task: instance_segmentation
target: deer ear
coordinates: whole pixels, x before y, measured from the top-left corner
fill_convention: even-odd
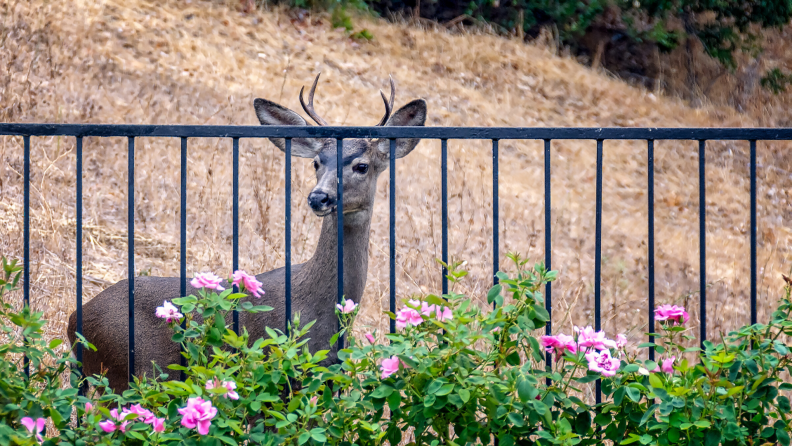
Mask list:
[[[263,99],[258,98],[254,100],[254,108],[261,125],[280,126],[305,126],[309,125],[301,116],[293,111],[273,102]],[[323,141],[319,139],[293,138],[291,148],[292,156],[307,158],[314,158],[321,150],[323,146]],[[281,138],[269,138],[280,150],[285,152],[285,139]]]
[[[425,100],[421,99],[416,99],[407,104],[394,113],[393,113],[384,126],[424,126],[427,114],[427,105]],[[396,140],[395,154],[397,159],[408,155],[416,146],[421,139],[413,138],[407,139],[401,138]],[[390,152],[390,143],[388,139],[381,139],[378,143],[378,148],[381,153],[387,157]]]

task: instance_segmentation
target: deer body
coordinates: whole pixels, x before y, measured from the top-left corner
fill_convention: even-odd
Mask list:
[[[292,310],[300,314],[301,324],[316,320],[309,335],[308,347],[312,351],[330,349],[325,365],[337,361],[336,346],[329,345],[329,340],[338,329],[334,307],[337,301],[337,277],[336,140],[293,138],[292,143],[292,156],[313,158],[317,176],[317,184],[308,197],[308,202],[315,214],[324,219],[314,255],[305,263],[292,265]],[[344,297],[360,304],[367,278],[369,236],[377,178],[388,166],[389,141],[349,139],[343,145],[344,211]],[[83,335],[98,351],[85,350],[83,360],[84,373],[88,376],[105,372],[111,387],[118,392],[128,388],[128,282],[124,280],[109,287],[83,306]],[[179,372],[166,369],[167,365],[180,363],[179,345],[171,341],[172,333],[163,320],[155,316],[156,308],[165,302],[180,297],[180,278],[135,277],[135,376],[153,375],[152,361],[176,380]],[[242,300],[273,306],[273,311],[254,314],[239,312],[240,323],[250,334],[251,342],[265,336],[265,327],[285,329],[285,267],[256,275],[266,293],[261,299],[249,296]],[[407,126],[424,125],[427,104],[422,100],[412,101],[390,116],[393,102],[393,85],[391,80],[391,101],[385,100],[386,113],[379,125]],[[254,106],[261,125],[307,125],[306,121],[296,113],[270,101],[255,99]],[[397,139],[396,158],[407,156],[419,142],[415,139]],[[320,125],[327,124],[313,111],[313,96],[318,79],[318,75],[309,95],[309,106],[302,101],[305,111]],[[68,336],[73,345],[76,339],[76,312],[69,317]],[[285,151],[284,139],[271,138],[272,143]],[[198,291],[187,284],[187,294],[194,294]]]

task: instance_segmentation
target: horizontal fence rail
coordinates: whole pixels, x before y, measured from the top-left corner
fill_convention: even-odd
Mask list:
[[[727,140],[792,140],[792,128],[545,128],[537,127],[525,128],[503,127],[360,127],[328,126],[221,126],[199,125],[123,125],[101,124],[0,124],[0,135],[37,136],[158,137],[189,137],[256,138],[267,137],[290,138],[406,138],[439,139],[486,139],[589,140]]]
[[[647,142],[648,294],[647,318],[650,332],[654,331],[655,228],[654,223],[654,142],[658,140],[698,140],[699,171],[700,327],[701,343],[706,339],[706,227],[705,168],[706,140],[748,141],[750,145],[750,170],[751,324],[756,322],[757,267],[756,170],[756,141],[792,140],[792,128],[494,128],[466,127],[347,127],[245,126],[141,125],[39,124],[0,124],[0,135],[22,136],[24,141],[24,303],[29,304],[30,284],[30,136],[76,136],[77,155],[76,166],[77,245],[76,249],[77,295],[77,332],[82,333],[82,180],[83,137],[128,137],[128,199],[129,359],[128,368],[130,380],[135,369],[134,318],[134,185],[134,161],[135,137],[181,138],[180,295],[186,295],[187,162],[188,138],[230,138],[233,158],[233,269],[239,268],[239,138],[285,138],[285,331],[291,319],[292,266],[291,261],[291,148],[292,138],[325,138],[337,140],[337,209],[343,209],[342,149],[345,138],[381,138],[390,140],[389,163],[389,259],[390,279],[389,302],[390,311],[395,313],[396,299],[395,267],[396,263],[395,203],[396,191],[395,150],[397,138],[415,138],[441,140],[442,261],[448,263],[448,140],[475,139],[492,141],[493,227],[493,284],[497,283],[499,265],[498,140],[541,140],[544,144],[544,243],[546,268],[551,269],[551,153],[553,140],[590,140],[596,142],[595,317],[595,328],[599,331],[601,324],[601,292],[602,191],[604,146],[605,140],[643,140]],[[337,296],[339,304],[343,295],[343,212],[338,212],[338,254]],[[545,307],[552,315],[552,287],[548,283],[545,290]],[[442,267],[442,292],[448,293],[447,269]],[[239,331],[239,319],[236,313],[233,319],[234,330]],[[600,383],[596,383],[596,400],[601,401]],[[75,357],[82,359],[82,349],[79,345]],[[551,335],[552,325],[548,321],[545,332]],[[395,332],[395,321],[390,320],[390,331]],[[654,359],[654,350],[650,349],[650,359]]]

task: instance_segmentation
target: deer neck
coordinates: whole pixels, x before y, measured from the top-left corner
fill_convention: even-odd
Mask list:
[[[343,255],[344,295],[356,303],[360,303],[367,277],[368,256],[371,216],[370,211],[362,211],[357,213],[344,215],[343,232]],[[323,218],[321,233],[315,253],[302,270],[306,281],[315,284],[314,290],[334,290],[330,293],[322,293],[328,296],[328,305],[335,303],[338,271],[338,228],[337,215],[335,212]]]

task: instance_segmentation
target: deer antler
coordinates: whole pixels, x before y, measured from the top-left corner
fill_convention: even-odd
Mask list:
[[[316,77],[314,82],[309,93],[308,105],[304,102],[303,95],[304,87],[301,88],[300,95],[300,102],[305,112],[320,126],[326,126],[329,124],[315,112],[313,105],[313,101],[314,95],[321,72]]]
[[[383,126],[388,120],[392,111],[395,95],[395,87],[394,82],[392,76],[389,75],[390,83],[390,101],[387,100],[383,92],[380,89],[380,93],[384,102],[386,111],[383,117],[377,126]]]

